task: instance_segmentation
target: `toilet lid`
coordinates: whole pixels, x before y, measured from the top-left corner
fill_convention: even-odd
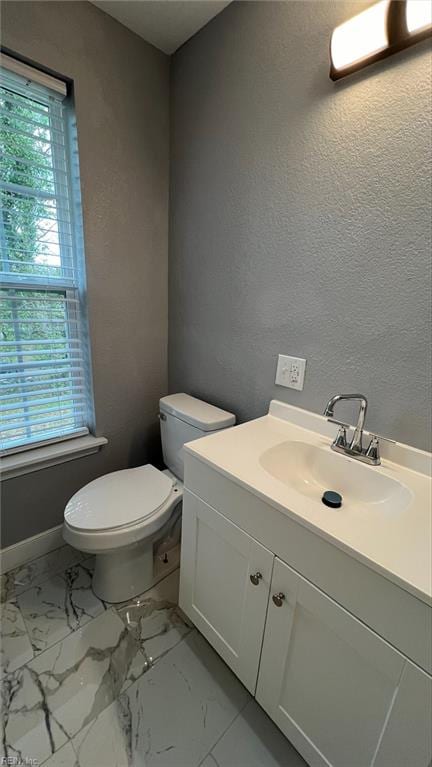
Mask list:
[[[146,465],[141,467],[113,472],[91,482],[78,491],[69,501],[65,510],[65,520],[68,525],[84,530],[98,531],[122,527],[133,524],[153,514],[167,499],[172,489],[173,480],[151,465]]]

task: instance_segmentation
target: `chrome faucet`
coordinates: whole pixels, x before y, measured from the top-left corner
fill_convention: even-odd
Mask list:
[[[337,394],[329,400],[324,411],[324,415],[328,418],[329,422],[337,424],[339,428],[337,435],[331,446],[333,450],[374,466],[380,465],[381,461],[379,447],[379,440],[382,439],[395,444],[393,440],[371,434],[371,440],[368,448],[363,448],[363,431],[368,404],[367,399],[363,394]],[[334,419],[334,407],[336,403],[344,400],[349,400],[358,401],[360,405],[359,413],[357,423],[355,427]],[[349,445],[347,439],[347,429],[354,428],[353,436]]]
[[[334,419],[334,407],[337,402],[347,400],[360,401],[360,407],[357,423],[349,449],[354,452],[355,451],[361,453],[363,448],[362,445],[363,430],[367,411],[368,403],[367,398],[361,394],[337,394],[329,400],[323,414],[330,419]],[[343,424],[338,424],[340,425],[347,427]]]

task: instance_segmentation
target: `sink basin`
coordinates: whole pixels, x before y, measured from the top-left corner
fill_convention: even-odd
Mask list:
[[[270,475],[296,491],[320,504],[323,510],[327,508],[320,501],[325,490],[337,491],[342,497],[342,507],[333,513],[341,513],[344,509],[356,507],[372,507],[387,512],[399,512],[407,508],[412,499],[412,494],[408,488],[397,480],[384,474],[377,469],[331,451],[330,446],[322,447],[299,441],[285,441],[274,446],[263,452],[260,458],[260,464]]]

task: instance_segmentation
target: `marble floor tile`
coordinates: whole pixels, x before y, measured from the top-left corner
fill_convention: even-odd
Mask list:
[[[303,759],[261,708],[255,701],[251,700],[212,750],[211,755],[215,763],[213,765],[210,760],[208,767],[308,767]]]
[[[86,555],[67,545],[65,545],[40,557],[26,564],[16,568],[2,575],[0,581],[0,586],[1,602],[7,601],[20,594],[32,587],[38,586],[51,575],[66,569],[81,561]]]
[[[21,669],[6,676],[3,685],[3,712],[6,748],[5,756],[21,754],[22,758],[37,758],[41,763],[59,749],[71,737],[90,722],[124,690],[146,670],[146,661],[135,640],[114,611],[110,609],[39,656]]]
[[[13,571],[8,571],[10,572],[0,574],[0,603],[12,600],[15,596],[15,585],[14,580]]]
[[[122,695],[121,698],[115,701],[94,720],[79,732],[72,740],[73,747],[76,754],[79,767],[133,767],[147,767],[144,754],[141,756],[133,753],[133,749],[131,725],[131,714],[128,708],[128,699]]]
[[[218,767],[216,762],[212,755],[213,754],[209,754],[204,760],[199,767]]]
[[[250,699],[250,695],[200,635],[193,631],[94,720],[72,740],[81,767],[153,767],[197,767],[219,738]]]
[[[39,586],[29,589],[17,597],[17,602],[25,622],[32,646],[35,654],[42,652],[54,644],[82,626],[106,609],[106,605],[95,596],[91,588],[92,575],[90,570],[82,565],[77,565],[47,579]]]
[[[43,763],[43,767],[80,767],[74,750],[70,742],[68,742]],[[107,767],[109,767],[109,762],[107,762]]]
[[[149,658],[154,662],[175,646],[193,627],[186,617],[178,608],[179,576],[179,570],[177,569],[154,587],[137,598],[117,607],[117,611],[127,626],[132,632]]]
[[[45,694],[38,684],[37,677],[26,665],[21,668],[5,676],[2,681],[2,742],[0,746],[0,757],[5,758],[16,758],[24,763],[26,759],[34,759],[41,763],[68,741],[68,737],[59,724],[55,716],[47,709]]]
[[[24,621],[20,610],[16,602],[6,602],[0,606],[0,667],[1,673],[13,671],[15,670],[33,658],[33,651]]]
[[[307,767],[302,759],[205,640],[188,622],[177,607],[179,571],[175,571],[139,598],[119,606],[108,606],[96,598],[91,591],[92,560],[88,559],[55,575],[45,574],[43,582],[26,590],[2,606],[2,663],[5,670],[2,686],[4,741],[0,756],[37,759],[45,767]],[[149,669],[147,654],[158,662]],[[42,577],[40,567],[35,577]]]

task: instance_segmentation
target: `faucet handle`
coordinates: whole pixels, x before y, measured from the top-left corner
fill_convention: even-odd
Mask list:
[[[392,444],[396,444],[396,441],[388,438],[377,435],[371,434],[371,440],[369,445],[366,451],[366,456],[374,461],[375,465],[379,465],[381,463],[380,448],[380,440],[386,441]]]
[[[375,435],[371,435],[371,440],[365,454],[368,458],[372,459],[376,465],[380,465],[381,461],[378,437]]]
[[[348,424],[344,423],[331,418],[327,418],[329,422],[339,426],[338,431],[333,443],[334,447],[340,447],[347,448],[347,437],[346,430],[352,427]]]
[[[372,441],[376,440],[379,441],[385,441],[391,444],[397,444],[396,440],[391,439],[383,436],[371,433],[370,432],[371,440]]]
[[[335,419],[331,418],[327,418],[327,420],[328,422],[339,426],[345,428],[343,429],[348,429],[353,428],[351,425]]]

